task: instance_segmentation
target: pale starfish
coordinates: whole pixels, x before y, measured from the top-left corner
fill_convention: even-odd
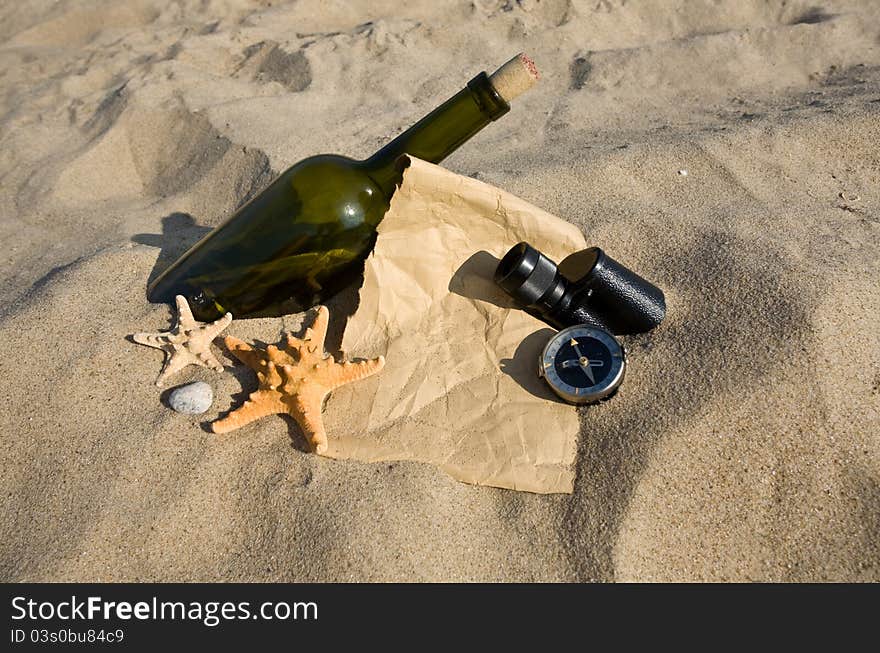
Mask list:
[[[140,344],[163,350],[166,354],[164,365],[155,383],[159,387],[168,377],[189,365],[200,365],[220,372],[224,368],[210,349],[211,342],[232,322],[232,313],[227,313],[221,318],[211,323],[202,323],[195,320],[184,296],[178,294],[175,298],[178,313],[177,322],[170,331],[157,333],[137,333],[132,336],[133,340]]]
[[[285,334],[286,343],[280,349],[272,344],[263,351],[257,350],[230,335],[223,340],[231,353],[256,372],[259,385],[244,404],[211,425],[215,433],[225,433],[245,425],[262,417],[274,414],[288,414],[296,421],[318,454],[327,453],[328,444],[321,414],[324,399],[333,389],[376,373],[384,366],[384,357],[356,362],[337,363],[332,356],[325,354],[324,345],[329,319],[329,310],[320,305],[314,322],[301,339]]]

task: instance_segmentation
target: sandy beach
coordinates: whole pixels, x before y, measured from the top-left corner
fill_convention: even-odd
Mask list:
[[[875,0],[656,0],[255,1],[251,0],[0,1],[0,378],[0,581],[876,581],[880,579],[880,5]],[[587,240],[664,288],[669,313],[652,333],[622,337],[631,364],[617,397],[581,410],[573,494],[542,495],[459,483],[429,463],[336,461],[312,454],[292,420],[273,416],[222,438],[204,427],[255,387],[252,374],[218,349],[232,375],[189,366],[171,385],[202,379],[214,385],[215,405],[203,416],[180,415],[167,408],[167,392],[153,386],[163,355],[125,339],[131,333],[169,328],[171,307],[146,302],[146,283],[295,161],[327,151],[365,158],[485,70],[490,71],[521,50],[535,58],[542,80],[503,117],[442,163],[448,169],[499,187],[577,226]],[[283,329],[298,329],[303,316],[234,321],[227,333],[251,341],[277,342]]]

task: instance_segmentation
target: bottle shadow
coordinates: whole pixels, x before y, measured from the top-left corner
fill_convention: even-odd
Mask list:
[[[159,254],[154,266],[147,279],[147,287],[163,272],[169,267],[186,251],[213,229],[209,227],[197,225],[191,215],[180,212],[174,212],[162,218],[162,234],[141,233],[131,237],[132,242],[159,248]]]

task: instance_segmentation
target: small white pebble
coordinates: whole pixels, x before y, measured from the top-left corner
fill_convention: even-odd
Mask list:
[[[169,396],[168,401],[171,408],[177,412],[185,414],[200,414],[206,412],[211,406],[213,399],[213,394],[211,386],[204,382],[199,381],[178,387]]]
[[[688,175],[688,171],[685,169],[681,169],[677,171],[680,176],[686,176]]]

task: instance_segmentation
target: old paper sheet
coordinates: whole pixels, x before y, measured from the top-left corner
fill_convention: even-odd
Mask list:
[[[578,423],[575,407],[559,402],[536,373],[538,357],[553,330],[516,307],[491,279],[498,260],[514,244],[526,240],[557,261],[586,246],[579,229],[499,189],[414,158],[380,227],[376,249],[367,262],[359,307],[345,328],[342,349],[356,358],[384,354],[387,362],[382,374],[334,393],[325,412],[332,457],[366,460],[414,460],[434,463],[460,481],[542,493],[572,492]]]

